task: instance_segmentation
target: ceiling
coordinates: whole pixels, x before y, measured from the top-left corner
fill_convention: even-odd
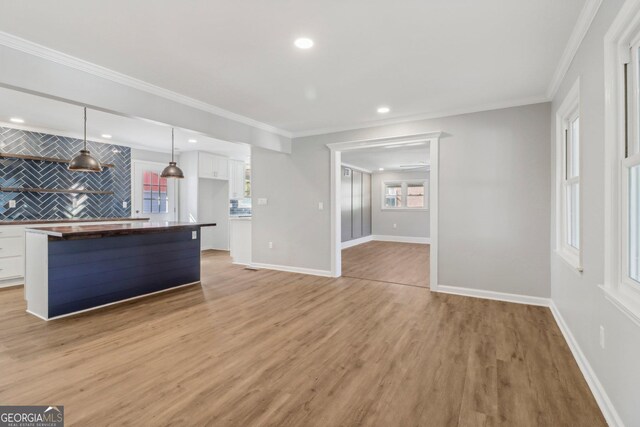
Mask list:
[[[79,138],[83,138],[83,109],[78,106],[0,87],[0,126],[26,129]],[[171,146],[171,128],[162,124],[119,116],[99,111],[89,110],[87,124],[87,138],[93,141],[113,143],[151,151],[170,152]],[[198,134],[182,129],[175,129],[175,146],[178,151],[191,151],[196,150],[212,152],[234,159],[247,161],[250,154],[250,145],[223,141]],[[20,126],[10,122],[10,118],[21,118],[26,122]],[[102,138],[103,134],[111,135],[110,139]],[[197,143],[189,143],[188,139],[195,139]]]
[[[31,1],[0,0],[0,30],[178,93],[297,134],[309,133],[313,130],[363,126],[377,120],[529,103],[543,100],[585,0],[404,0],[396,3],[388,0],[273,0],[222,0],[181,2],[166,0],[77,0]],[[293,39],[302,36],[313,38],[315,46],[307,51],[294,48]],[[388,105],[392,110],[383,116],[375,112],[379,105]]]
[[[429,166],[429,147],[427,142],[420,145],[414,145],[419,143],[414,144],[402,147],[390,145],[373,148],[359,149],[342,152],[342,163],[372,172],[379,172],[379,168],[383,168],[386,171],[405,171],[428,170]],[[412,167],[424,162],[424,167],[418,168]],[[410,168],[404,168],[400,166],[413,166]]]

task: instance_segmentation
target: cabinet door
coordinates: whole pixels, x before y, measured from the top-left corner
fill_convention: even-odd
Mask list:
[[[244,184],[245,166],[244,162],[240,161],[230,160],[229,163],[229,185],[230,199],[239,199],[244,198]]]
[[[214,178],[214,156],[208,153],[204,153],[200,152],[198,155],[198,176],[201,178]]]
[[[214,163],[214,172],[213,174],[215,178],[224,180],[229,178],[229,160],[226,158],[218,156],[213,156],[215,160]]]

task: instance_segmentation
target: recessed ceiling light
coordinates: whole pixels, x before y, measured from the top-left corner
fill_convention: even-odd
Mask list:
[[[377,112],[381,114],[385,114],[390,112],[390,108],[386,106],[380,106],[382,107],[378,107]]]
[[[197,143],[197,140],[195,139],[188,139],[188,142],[191,143]]]
[[[10,118],[10,120],[11,122],[20,124],[24,123],[24,120],[20,118],[14,117]]]
[[[380,168],[377,170],[381,171],[384,171],[384,168]]]
[[[295,43],[295,46],[301,49],[308,49],[314,46],[314,41],[309,38],[302,37],[295,40],[294,45]]]
[[[108,134],[102,134],[101,137],[107,139],[111,139],[112,137],[112,135]]]

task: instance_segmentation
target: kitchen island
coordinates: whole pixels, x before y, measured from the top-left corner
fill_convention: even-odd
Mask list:
[[[163,291],[200,282],[200,229],[204,226],[215,226],[214,222],[205,224],[170,222],[131,222],[133,223],[40,227],[28,227],[25,231],[26,256],[25,291],[28,312],[43,319],[48,320]]]

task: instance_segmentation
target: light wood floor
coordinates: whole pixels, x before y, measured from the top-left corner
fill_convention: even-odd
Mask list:
[[[342,250],[342,276],[349,277],[374,280],[423,287],[429,287],[430,258],[430,245],[376,241],[372,241]]]
[[[271,271],[252,272],[230,264],[227,253],[210,253],[204,259],[202,284],[85,314],[48,323],[26,314],[21,288],[0,290],[0,403],[5,404],[64,404],[67,425],[300,426],[599,426],[605,423],[548,309],[433,293],[421,288],[348,278],[334,279]]]

